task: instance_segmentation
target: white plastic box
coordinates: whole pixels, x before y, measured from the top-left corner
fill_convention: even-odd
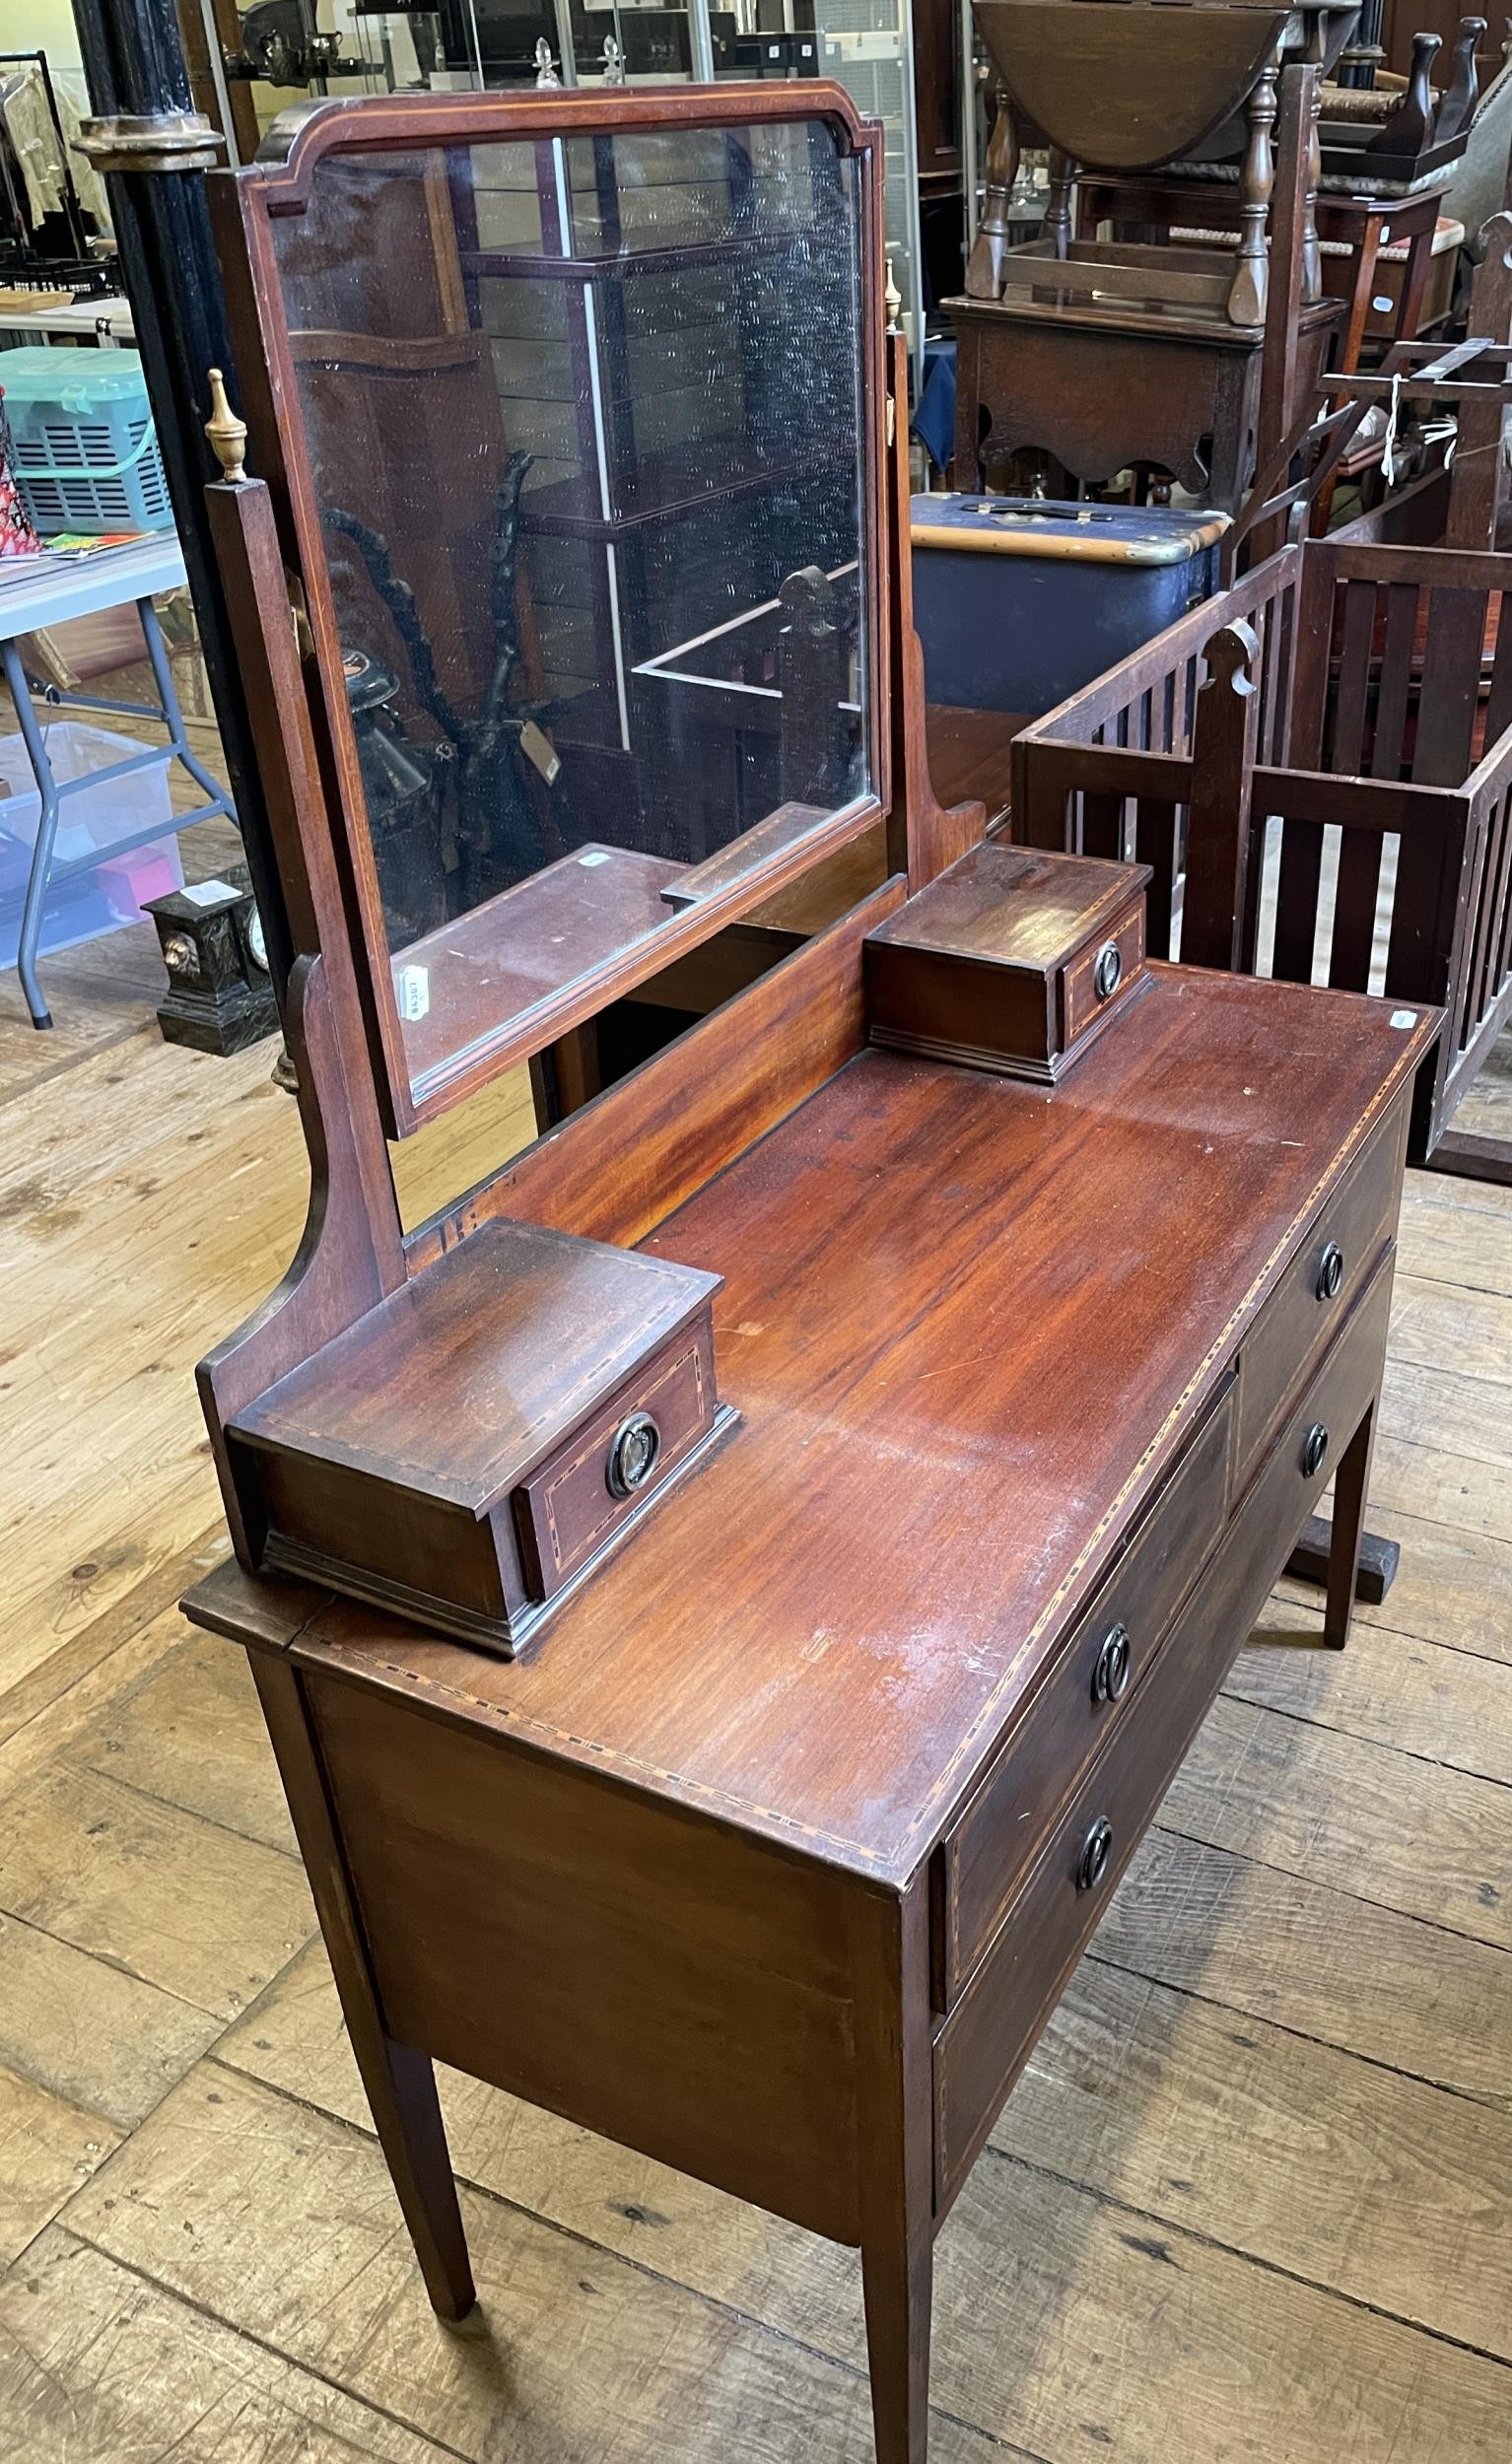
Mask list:
[[[44,904],[39,953],[57,952],[142,919],[142,901],[182,887],[183,877],[172,817],[167,755],[162,762],[62,800],[52,857],[53,876],[66,864],[95,854],[101,860],[64,879],[53,878]],[[22,912],[42,804],[24,741],[19,733],[0,737],[0,968],[15,965]],[[146,748],[137,740],[69,718],[44,721],[45,746],[58,784],[86,777]],[[116,857],[111,850],[161,820],[164,835]]]

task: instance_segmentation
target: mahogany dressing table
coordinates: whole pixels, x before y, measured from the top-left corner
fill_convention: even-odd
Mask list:
[[[317,104],[249,171],[219,179],[220,232],[251,441],[229,411],[212,423],[228,476],[210,494],[299,950],[288,1014],[314,1185],[307,1236],[284,1283],[199,1372],[237,1555],[190,1594],[187,1613],[248,1651],[378,2131],[436,2310],[459,2319],[474,2296],[431,2066],[442,2059],[828,2236],[860,2246],[879,2464],[926,2464],[931,2247],[973,2158],[1317,1497],[1337,1478],[1326,1638],[1344,1642],[1385,1340],[1409,1100],[1433,1012],[1145,962],[1140,873],[984,842],[980,806],[941,811],[929,788],[909,573],[905,348],[881,323],[880,136],[831,85],[765,86]],[[676,959],[705,950],[885,825],[890,879],[772,962],[699,1023],[418,1229],[401,1223],[386,1147]],[[639,504],[667,650],[778,605],[814,657],[777,635],[762,725],[730,731],[725,825],[705,774],[699,855],[647,846],[668,810],[659,743],[617,705],[611,617],[626,559],[600,534],[581,626],[566,622],[559,533],[535,531],[520,451]],[[849,398],[847,478],[793,493],[788,394],[812,381],[827,424]],[[421,649],[421,677],[366,702],[387,626]],[[355,498],[383,554],[338,568],[327,513]],[[612,762],[547,773],[609,699]],[[742,562],[706,561],[722,523]]]

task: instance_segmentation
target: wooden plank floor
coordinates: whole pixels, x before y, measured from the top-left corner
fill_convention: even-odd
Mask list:
[[[0,1008],[0,1334],[7,1615],[0,1629],[0,2455],[19,2464],[864,2464],[870,2450],[855,2258],[460,2079],[445,2085],[484,2309],[459,2333],[429,2314],[367,2120],[241,1657],[180,1623],[175,1596],[225,1545],[189,1368],[282,1271],[302,1217],[306,1171],[293,1104],[270,1087],[271,1045],[226,1062],[166,1048],[146,1016],[126,934],[103,967],[60,961],[52,1041]],[[1507,2464],[1512,2419],[1512,1193],[1417,1174],[1410,1179],[1373,1518],[1404,1540],[1403,1575],[1340,1659],[1305,1647],[1321,1621],[1308,1594],[1282,1596],[1215,1709],[939,2244],[934,2464]],[[487,1116],[425,1145],[407,1165],[407,1210],[441,1200],[527,1133],[520,1086]]]

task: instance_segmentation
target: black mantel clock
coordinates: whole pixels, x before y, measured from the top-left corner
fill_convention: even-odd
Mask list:
[[[246,866],[239,862],[212,879],[143,903],[155,924],[169,980],[169,993],[156,1012],[166,1040],[230,1057],[276,1032],[279,1022],[261,924]]]

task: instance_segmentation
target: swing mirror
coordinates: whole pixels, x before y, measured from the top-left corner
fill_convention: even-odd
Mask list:
[[[315,106],[277,165],[241,175],[241,220],[320,684],[352,898],[362,919],[371,1022],[399,1133],[624,992],[876,818],[882,787],[877,545],[880,323],[873,140],[831,88],[815,102],[771,89],[681,94],[675,125],[665,96],[583,94]]]

